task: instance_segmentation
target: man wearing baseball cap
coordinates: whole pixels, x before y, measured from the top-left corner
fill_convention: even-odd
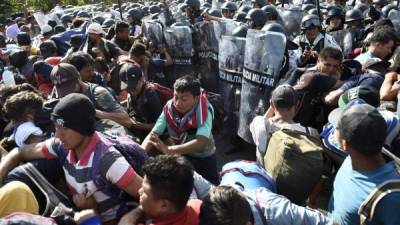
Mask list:
[[[96,117],[99,119],[106,119],[111,120],[126,127],[130,128],[133,122],[132,121],[127,113],[119,103],[115,99],[108,90],[103,87],[99,86],[94,86],[88,83],[83,82],[80,77],[78,70],[73,65],[66,63],[61,63],[54,67],[51,73],[50,78],[52,82],[54,88],[52,96],[55,98],[61,98],[71,93],[81,93],[87,96],[92,102],[95,106],[96,110]]]
[[[104,57],[108,63],[111,63],[111,59],[113,58],[117,58],[123,51],[119,48],[113,43],[103,38],[103,35],[105,35],[105,33],[101,25],[97,23],[92,23],[88,28],[87,32],[89,37],[88,48],[87,50],[89,54],[91,54],[93,58],[100,57]]]
[[[39,159],[59,159],[63,167],[67,184],[71,191],[75,205],[80,210],[92,208],[96,208],[101,218],[103,224],[116,224],[118,220],[127,209],[126,204],[128,200],[120,198],[117,193],[113,194],[104,190],[94,184],[94,175],[88,175],[88,171],[92,171],[95,166],[100,170],[100,176],[103,176],[105,182],[109,182],[138,200],[139,195],[138,191],[142,183],[142,179],[134,170],[118,150],[111,145],[107,144],[103,136],[95,131],[95,126],[96,120],[95,113],[95,109],[89,98],[81,94],[74,93],[63,97],[55,107],[51,116],[55,126],[55,136],[41,143],[29,145],[22,150],[18,149],[13,150],[1,160],[0,167],[0,181],[14,168],[21,162]],[[102,156],[95,159],[95,153]]]
[[[341,146],[349,155],[344,161],[335,178],[332,196],[329,206],[329,212],[331,217],[341,225],[360,224],[358,209],[362,203],[367,197],[377,186],[386,181],[392,179],[400,179],[400,175],[396,168],[395,161],[388,161],[383,157],[382,150],[385,141],[387,125],[384,119],[377,109],[367,104],[359,104],[357,105],[351,105],[345,108],[339,117],[331,118],[338,130],[337,134]],[[400,193],[392,193],[385,196],[376,207],[374,215],[370,224],[400,224],[400,218],[398,215],[398,210],[396,206],[400,205]]]

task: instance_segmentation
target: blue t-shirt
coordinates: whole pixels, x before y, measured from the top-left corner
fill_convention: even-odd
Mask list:
[[[347,157],[344,161],[336,176],[334,183],[333,191],[328,208],[330,216],[339,224],[344,225],[353,225],[360,224],[358,210],[361,204],[374,189],[383,182],[392,179],[400,179],[400,173],[396,169],[396,165],[393,161],[388,163],[374,171],[370,172],[360,172],[352,169],[351,157]],[[396,192],[388,195],[379,202],[373,220],[370,225],[384,224],[387,225],[400,225],[400,217],[398,213],[400,204],[400,193]]]
[[[347,80],[344,82],[340,88],[342,91],[346,91],[354,87],[361,86],[369,86],[374,88],[377,90],[379,90],[384,80],[384,77],[377,73],[364,73],[366,74],[356,75],[351,77]]]

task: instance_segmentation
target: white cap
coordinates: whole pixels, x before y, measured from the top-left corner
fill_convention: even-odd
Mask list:
[[[41,33],[44,34],[51,32],[53,29],[51,26],[46,24],[47,25],[44,25],[41,29]]]
[[[105,33],[101,25],[97,23],[93,23],[89,25],[87,32],[89,34],[105,34]]]

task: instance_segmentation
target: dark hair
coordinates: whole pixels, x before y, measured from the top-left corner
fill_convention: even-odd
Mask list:
[[[4,104],[9,97],[19,92],[26,91],[30,91],[39,94],[39,92],[35,87],[30,84],[26,83],[22,83],[24,84],[20,84],[12,86],[2,86],[0,89],[0,104]]]
[[[136,57],[142,56],[146,54],[146,46],[142,44],[138,43],[136,43],[131,47],[130,51],[130,55],[133,56],[138,56]]]
[[[115,32],[117,35],[120,31],[121,32],[125,29],[129,29],[129,24],[123,21],[118,21],[115,25]]]
[[[329,58],[342,62],[343,58],[343,54],[341,50],[333,47],[325,47],[327,48],[323,48],[319,54],[318,59],[322,59],[325,60]]]
[[[6,38],[2,35],[0,35],[0,48],[5,48],[6,46]]]
[[[253,218],[251,209],[246,197],[233,187],[225,186],[217,186],[210,191],[208,196],[204,199],[202,203],[199,217],[200,219],[200,225],[246,225],[249,221],[253,223]]]
[[[374,30],[371,37],[369,41],[369,43],[375,43],[386,44],[392,41],[395,43],[396,43],[397,39],[396,33],[392,27],[385,25],[386,26],[376,27],[378,28]]]
[[[75,28],[79,28],[85,21],[81,18],[76,17],[72,22],[72,27]]]
[[[183,209],[186,205],[194,186],[193,169],[189,161],[184,158],[184,157],[176,155],[158,155],[160,156],[150,158],[143,167],[143,171],[151,187],[152,194],[158,199],[164,199],[170,201],[178,211]]]
[[[196,79],[189,75],[186,75],[176,80],[173,87],[174,87],[174,90],[178,92],[189,92],[193,95],[195,96],[199,96],[200,94],[200,88],[201,86],[200,81]]]
[[[44,100],[40,95],[30,91],[24,91],[16,94],[8,98],[3,106],[3,111],[6,118],[10,120],[23,121],[23,120],[27,113],[35,113],[40,110],[41,110]]]
[[[82,51],[78,51],[73,53],[68,57],[67,63],[71,64],[76,67],[77,70],[80,71],[87,66],[90,66],[94,64],[94,62],[93,57],[89,54]]]
[[[102,57],[97,57],[94,61],[94,65],[95,71],[99,72],[100,73],[108,73],[110,70],[110,68],[109,68],[106,60]]]

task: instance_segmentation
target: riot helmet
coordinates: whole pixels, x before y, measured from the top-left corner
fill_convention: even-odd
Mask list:
[[[268,20],[278,20],[279,18],[279,14],[275,7],[276,6],[271,5],[267,5],[261,8],[264,12],[266,12]]]
[[[140,9],[142,10],[143,16],[143,17],[149,14],[149,7],[147,6],[142,6]]]
[[[233,16],[233,20],[239,22],[245,23],[246,21],[246,15],[248,15],[244,12],[238,12]]]
[[[133,8],[129,10],[128,13],[128,17],[131,17],[133,21],[138,21],[142,19],[144,15],[142,10],[139,8]]]
[[[268,5],[268,2],[265,0],[251,0],[252,6],[252,8],[261,8],[266,5]]]
[[[262,29],[262,31],[269,31],[281,33],[285,35],[285,37],[287,33],[285,28],[280,24],[276,22],[270,22],[266,24],[265,25]]]
[[[208,14],[214,17],[222,18],[222,14],[221,10],[214,8],[212,8],[208,10]]]
[[[84,11],[79,11],[77,14],[78,17],[87,18],[91,18],[90,14],[88,12]]]
[[[232,18],[234,14],[237,10],[237,5],[233,2],[227,1],[229,2],[225,2],[221,7],[222,13],[222,15],[227,18]]]
[[[369,6],[365,4],[361,3],[359,3],[355,5],[353,9],[357,9],[358,10],[362,13],[364,13],[368,11],[369,10]]]
[[[111,27],[115,24],[115,20],[113,19],[107,19],[103,22],[102,27],[107,29]]]
[[[50,21],[49,19],[47,24],[49,25],[54,29],[55,26],[57,26],[57,22],[54,20],[50,19]]]
[[[259,28],[260,30],[267,20],[267,15],[262,9],[258,9],[258,8],[256,9],[252,9],[247,13],[246,18],[246,19],[249,23],[251,29],[256,29]]]
[[[307,15],[302,18],[301,25],[301,29],[304,30],[308,29],[309,28],[316,27],[321,28],[321,23],[319,17],[316,15],[310,14],[312,15]]]
[[[360,10],[356,9],[352,9],[352,10],[347,11],[345,15],[345,23],[347,23],[355,21],[362,21],[364,20],[364,16],[362,12]]]
[[[243,25],[236,27],[232,32],[232,36],[237,37],[241,37],[245,38],[247,34],[248,29],[247,26]]]
[[[161,12],[161,8],[157,5],[153,5],[149,7],[149,10],[150,14],[162,13]]]
[[[234,2],[228,1],[224,3],[223,3],[221,7],[222,10],[229,10],[234,12],[238,10],[236,9],[238,9],[236,4]]]
[[[196,10],[200,10],[200,1],[198,0],[185,0],[183,4],[184,6],[188,6],[191,7]]]
[[[96,16],[93,18],[93,22],[94,21],[100,24],[101,25],[104,23],[105,19],[103,16]]]
[[[250,11],[251,7],[247,5],[241,5],[243,6],[239,7],[238,12],[242,12],[246,13],[246,14]]]
[[[65,24],[72,23],[73,19],[73,16],[69,14],[66,14],[64,15],[60,18],[62,23]]]

